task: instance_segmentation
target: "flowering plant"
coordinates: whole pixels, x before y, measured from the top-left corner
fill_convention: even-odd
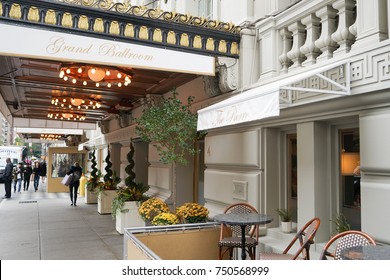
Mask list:
[[[89,191],[93,192],[97,191],[96,190],[99,186],[101,177],[102,177],[100,170],[97,170],[97,171],[94,176],[91,172],[91,176],[88,179],[86,183],[86,186]]]
[[[209,213],[208,209],[201,205],[196,203],[186,203],[181,206],[177,208],[176,213],[178,217],[179,217],[184,221],[188,222],[189,223],[195,223],[206,222]]]
[[[151,198],[143,202],[139,208],[139,213],[144,220],[147,221],[151,222],[157,215],[161,213],[165,213],[169,212],[169,208],[167,204],[160,199],[156,198]]]
[[[165,213],[161,213],[154,217],[151,223],[154,225],[170,225],[177,224],[179,221],[178,217],[175,214],[171,213],[167,213],[163,212]]]

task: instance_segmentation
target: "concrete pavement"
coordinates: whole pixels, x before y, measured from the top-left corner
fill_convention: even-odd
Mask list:
[[[69,193],[46,193],[46,184],[40,183],[39,189],[36,193],[30,183],[29,191],[21,191],[21,193],[12,193],[12,199],[0,200],[0,260],[114,260],[123,259],[123,237],[115,229],[115,222],[110,215],[100,215],[97,211],[97,204],[85,204],[84,197],[78,197],[77,207],[70,207]],[[0,198],[5,195],[4,185],[0,183]]]

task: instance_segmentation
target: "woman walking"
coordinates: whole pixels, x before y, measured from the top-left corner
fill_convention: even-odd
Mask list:
[[[78,162],[75,162],[73,166],[70,167],[70,171],[66,174],[68,175],[73,174],[72,176],[73,176],[72,182],[70,183],[69,188],[70,194],[71,206],[77,206],[76,204],[77,198],[77,194],[80,182],[79,180],[83,171]]]

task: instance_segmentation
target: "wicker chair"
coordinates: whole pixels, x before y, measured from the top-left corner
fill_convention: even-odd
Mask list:
[[[299,260],[297,259],[310,260],[309,250],[310,252],[310,247],[314,242],[314,238],[319,227],[320,223],[320,219],[314,218],[306,223],[302,229],[298,232],[290,243],[282,253],[270,253],[266,252],[260,254],[260,260]],[[289,253],[290,250],[296,242],[299,242],[299,248],[293,253]]]
[[[341,251],[344,249],[356,246],[365,246],[376,245],[375,241],[372,237],[365,233],[360,231],[351,230],[349,231],[342,232],[336,235],[328,241],[320,255],[320,260],[328,260],[328,258],[336,260],[341,260]],[[337,242],[337,244],[334,251],[329,251],[329,249],[333,243]]]
[[[229,258],[232,259],[233,253],[233,248],[241,248],[241,227],[234,225],[227,225],[221,224],[220,239],[218,243],[219,249],[219,259],[222,260],[227,252],[229,253]],[[246,250],[251,259],[254,260],[256,256],[256,246],[258,245],[259,225],[253,226],[246,226],[245,231],[248,236],[245,242]],[[223,213],[258,213],[256,209],[252,206],[248,204],[244,203],[239,203],[228,206]]]

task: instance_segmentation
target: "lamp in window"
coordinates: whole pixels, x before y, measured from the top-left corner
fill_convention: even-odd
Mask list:
[[[74,84],[81,84],[85,86],[89,85],[93,85],[96,87],[102,87],[104,86],[110,88],[115,86],[116,87],[128,86],[131,82],[132,76],[130,72],[120,68],[116,67],[111,67],[91,65],[79,64],[61,64],[60,70],[59,77],[65,81],[68,81]]]
[[[355,169],[360,166],[360,154],[358,153],[347,153],[343,152],[341,155],[341,174],[345,176],[352,175],[356,174],[355,173]]]

